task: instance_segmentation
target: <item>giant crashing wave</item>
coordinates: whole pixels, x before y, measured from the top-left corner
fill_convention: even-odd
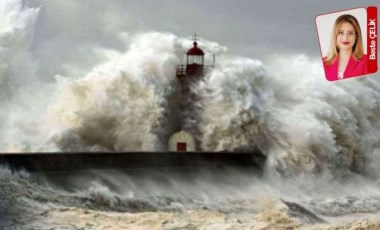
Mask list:
[[[305,171],[318,172],[327,167],[363,171],[366,158],[373,152],[380,136],[379,123],[380,107],[379,80],[373,77],[353,79],[335,83],[327,82],[324,78],[319,60],[312,61],[306,56],[301,55],[293,57],[280,57],[266,65],[259,61],[246,58],[222,57],[213,71],[207,75],[204,81],[192,88],[201,98],[195,111],[198,115],[196,121],[187,121],[196,124],[201,132],[201,150],[206,151],[254,151],[259,149],[269,157],[269,163],[277,169],[286,173]],[[53,140],[61,150],[107,150],[114,151],[137,150],[152,151],[167,150],[167,136],[176,131],[170,115],[176,108],[171,106],[170,100],[175,92],[175,67],[179,62],[180,55],[185,43],[170,34],[149,33],[137,36],[128,51],[117,60],[97,68],[83,79],[71,81],[62,79],[59,83],[60,89],[57,102],[50,107],[48,127],[54,127]]]
[[[20,1],[12,5],[1,3],[2,8],[13,6],[13,11],[3,10],[24,15],[16,20],[14,14],[1,15],[9,21],[5,30],[2,24],[0,39],[4,63],[1,70],[1,87],[12,85],[15,89],[8,93],[9,102],[1,101],[4,106],[1,112],[2,121],[6,121],[1,127],[2,151],[163,151],[167,149],[167,137],[175,131],[175,118],[176,108],[171,102],[176,92],[175,66],[181,63],[183,53],[191,42],[171,34],[154,32],[138,34],[130,38],[127,51],[114,53],[108,57],[108,61],[95,67],[81,79],[57,75],[55,85],[18,80],[29,74],[35,80],[35,68],[44,68],[31,61],[29,52],[32,46],[27,41],[33,37],[33,23],[38,15],[38,9],[24,9]],[[380,138],[379,118],[380,110],[380,81],[375,76],[330,83],[325,80],[320,60],[312,60],[304,55],[277,55],[266,63],[252,59],[219,55],[216,67],[193,90],[202,98],[198,103],[196,121],[188,121],[196,124],[201,133],[201,149],[205,151],[254,151],[258,149],[268,156],[269,167],[286,174],[297,172],[319,172],[325,169],[363,171],[365,162],[370,158]],[[226,52],[226,48],[214,42],[202,41],[199,45],[209,54]],[[25,109],[21,109],[15,105],[41,104],[33,116]],[[47,89],[32,99],[24,94],[38,88]],[[30,71],[16,71],[24,62]],[[44,98],[50,98],[48,104]]]

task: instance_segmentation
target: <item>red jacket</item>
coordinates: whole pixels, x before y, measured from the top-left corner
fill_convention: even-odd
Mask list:
[[[362,60],[355,60],[353,56],[351,56],[348,63],[343,75],[343,78],[347,78],[352,77],[368,74],[367,65],[367,56],[363,55],[361,59]],[[323,62],[326,78],[327,80],[332,81],[338,80],[338,70],[339,56],[337,56],[331,65],[327,65],[324,60],[324,62]]]

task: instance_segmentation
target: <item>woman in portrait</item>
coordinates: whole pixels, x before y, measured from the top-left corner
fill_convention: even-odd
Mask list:
[[[326,77],[330,81],[362,75],[367,74],[367,59],[363,49],[361,29],[357,19],[351,15],[346,14],[338,17],[335,22],[333,28],[331,38],[329,51],[327,57],[324,57],[323,61]]]

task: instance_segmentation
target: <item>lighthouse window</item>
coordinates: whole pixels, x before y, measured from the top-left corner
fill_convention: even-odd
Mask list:
[[[188,56],[188,64],[194,64],[203,65],[203,56],[197,55],[190,55],[192,56]]]

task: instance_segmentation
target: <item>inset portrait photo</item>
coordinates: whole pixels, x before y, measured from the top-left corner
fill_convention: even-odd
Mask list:
[[[354,9],[316,16],[316,23],[325,75],[327,80],[332,81],[355,77],[365,75],[370,73],[367,66],[367,12],[365,8]]]

